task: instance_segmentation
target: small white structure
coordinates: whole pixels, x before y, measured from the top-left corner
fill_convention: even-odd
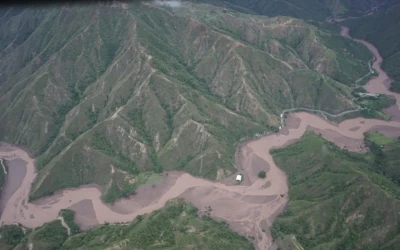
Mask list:
[[[379,94],[366,93],[358,92],[357,94],[361,97],[372,97],[376,98],[379,97]]]
[[[242,174],[241,176],[240,174],[236,176],[236,181],[242,182],[240,181],[242,181]]]

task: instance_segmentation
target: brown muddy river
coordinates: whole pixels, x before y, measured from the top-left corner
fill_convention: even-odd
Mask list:
[[[76,220],[83,228],[87,228],[108,222],[130,222],[138,215],[149,213],[164,206],[168,200],[178,197],[182,197],[195,205],[202,211],[207,205],[212,207],[211,217],[226,220],[234,230],[245,236],[254,236],[256,249],[263,249],[274,248],[268,229],[274,219],[282,210],[287,202],[288,186],[286,176],[275,164],[270,153],[270,149],[282,147],[294,142],[302,136],[306,130],[313,130],[321,134],[325,138],[341,147],[345,147],[353,151],[363,151],[362,142],[364,132],[373,129],[383,132],[388,131],[392,134],[400,129],[400,122],[358,118],[344,121],[337,125],[331,123],[317,116],[303,112],[290,115],[285,128],[279,133],[265,136],[242,145],[238,164],[240,170],[246,177],[247,182],[237,185],[226,185],[220,182],[216,182],[194,177],[186,173],[172,172],[164,176],[162,181],[153,186],[146,186],[138,188],[138,194],[129,199],[122,199],[111,206],[101,203],[101,192],[95,187],[84,187],[68,190],[62,190],[51,196],[40,199],[32,203],[27,203],[31,185],[36,176],[34,162],[25,151],[0,143],[0,156],[10,163],[10,171],[2,196],[1,205],[4,209],[0,220],[1,224],[20,223],[27,227],[32,228],[40,226],[44,223],[56,219],[60,210],[64,208],[70,208],[77,212]],[[373,93],[388,93],[396,97],[399,105],[399,95],[390,93],[385,85],[390,79],[380,68],[382,59],[374,46],[364,41],[359,41],[367,46],[377,59],[373,66],[380,75],[367,83],[367,90]],[[267,171],[267,179],[260,179],[256,176],[259,170]],[[341,35],[348,36],[348,30],[343,26]]]
[[[7,166],[8,166],[8,170],[5,181],[4,188],[2,189],[0,203],[0,215],[1,215],[8,201],[21,185],[23,181],[26,174],[26,166],[27,162],[19,158],[12,160],[6,162]]]

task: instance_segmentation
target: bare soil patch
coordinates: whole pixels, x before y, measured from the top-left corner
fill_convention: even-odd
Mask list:
[[[4,152],[8,152],[13,150],[12,146],[9,144],[2,142],[0,142],[0,151]]]
[[[292,129],[296,129],[300,126],[300,122],[301,122],[299,118],[293,115],[289,114],[288,115],[285,121],[285,127],[282,128],[279,132],[280,134],[287,135],[289,134],[289,130]]]
[[[391,120],[394,121],[400,121],[400,111],[398,106],[397,105],[393,105],[388,108],[384,109],[384,112],[389,115],[391,116]]]
[[[97,221],[95,212],[92,201],[88,199],[87,199],[80,201],[68,207],[68,209],[75,211],[75,216],[74,220],[77,225],[79,225],[80,229],[84,231],[88,230],[99,225],[99,222]]]
[[[163,175],[163,179],[158,182],[154,184],[146,184],[141,186],[136,190],[136,194],[126,199],[121,199],[117,201],[112,205],[109,206],[111,210],[117,213],[124,214],[128,214],[155,203],[175,184],[177,179],[184,173],[176,171],[172,171]]]
[[[217,220],[222,220],[227,221],[231,229],[249,238],[257,236],[256,241],[261,241],[265,238],[269,237],[267,227],[264,233],[260,227],[261,222],[259,218],[263,218],[264,209],[268,209],[267,204],[273,207],[275,202],[281,197],[275,196],[243,196],[223,190],[210,187],[202,187],[200,188],[192,188],[185,191],[181,196],[187,201],[199,208],[199,213],[202,215],[206,214]]]
[[[396,138],[400,137],[400,129],[395,127],[385,126],[376,126],[371,129],[372,131],[376,131],[384,135],[389,137]]]
[[[344,136],[337,131],[330,129],[324,129],[316,128],[308,125],[307,129],[321,135],[326,139],[334,143],[339,147],[343,149],[346,149],[353,152],[367,152],[366,145],[365,147],[364,139],[357,139],[351,138]],[[356,131],[361,128],[359,126],[357,130],[353,130],[349,129],[349,131]]]

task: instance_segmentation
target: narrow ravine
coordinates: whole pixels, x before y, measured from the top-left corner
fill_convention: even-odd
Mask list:
[[[63,217],[61,216],[57,217],[57,219],[61,221],[62,226],[66,229],[67,229],[67,233],[69,237],[71,235],[71,231],[69,227],[66,223]]]
[[[358,151],[346,144],[350,141],[363,139],[363,133],[373,128],[384,126],[400,129],[400,122],[358,118],[344,121],[337,125],[331,123],[315,115],[303,112],[289,115],[298,123],[287,124],[284,130],[278,133],[265,136],[242,145],[240,152],[240,168],[246,175],[250,181],[249,185],[228,185],[194,177],[186,173],[178,173],[170,186],[166,186],[158,197],[153,198],[149,204],[133,206],[128,203],[140,199],[140,189],[135,197],[116,202],[113,206],[104,204],[101,200],[101,191],[95,187],[84,187],[62,190],[51,196],[40,199],[32,203],[28,202],[30,188],[36,176],[34,161],[27,153],[21,149],[7,145],[7,151],[0,146],[0,157],[9,160],[20,158],[26,162],[26,174],[21,185],[15,193],[8,199],[0,220],[1,225],[19,223],[27,227],[32,228],[40,226],[44,223],[57,219],[61,209],[68,208],[84,201],[90,201],[93,206],[92,216],[101,224],[132,221],[136,216],[152,212],[163,207],[168,200],[178,197],[182,197],[202,209],[207,205],[213,208],[212,217],[226,220],[232,229],[246,236],[253,236],[256,248],[262,250],[269,249],[274,245],[269,232],[269,228],[277,214],[281,212],[288,200],[288,187],[286,175],[274,162],[269,150],[286,146],[297,140],[309,129],[317,131],[326,139],[342,147],[348,146],[349,150]],[[389,78],[380,67],[382,59],[375,47],[365,41],[357,40],[367,46],[375,56],[373,67],[380,75],[369,81],[365,88],[372,93],[381,93],[394,95],[399,105],[399,95],[391,93],[385,86]],[[255,169],[264,169],[268,172],[266,179],[258,179]],[[348,31],[347,27],[342,27],[342,35],[348,37]],[[342,140],[344,137],[351,140]]]
[[[2,158],[0,158],[0,163],[2,167],[2,169],[5,175],[7,175],[7,171]]]

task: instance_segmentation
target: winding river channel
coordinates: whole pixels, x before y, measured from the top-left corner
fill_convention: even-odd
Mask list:
[[[303,112],[290,114],[285,127],[278,133],[265,136],[248,142],[239,147],[237,163],[240,172],[244,174],[247,181],[239,185],[230,185],[226,182],[216,182],[194,177],[186,173],[172,172],[164,176],[161,182],[152,187],[140,187],[137,194],[131,198],[118,201],[112,205],[102,204],[100,188],[89,186],[62,190],[51,196],[28,203],[29,191],[36,176],[35,161],[22,149],[5,144],[0,144],[0,157],[6,160],[9,166],[5,185],[2,192],[2,199],[0,203],[2,211],[0,223],[5,224],[19,223],[28,228],[34,228],[57,218],[60,210],[64,208],[69,208],[75,210],[77,215],[77,223],[84,227],[89,227],[105,223],[130,222],[138,215],[149,213],[163,207],[167,201],[177,197],[181,197],[197,206],[200,211],[206,206],[212,206],[211,217],[226,220],[235,231],[246,236],[253,236],[256,248],[261,249],[275,248],[269,233],[269,228],[276,216],[282,211],[288,200],[288,188],[287,179],[284,172],[276,166],[270,153],[271,149],[285,146],[297,140],[308,130],[313,130],[319,133],[325,138],[341,147],[345,147],[353,151],[363,151],[362,142],[364,132],[373,129],[389,133],[394,136],[399,130],[400,122],[359,118],[346,120],[338,124],[333,124],[317,116]],[[394,96],[397,102],[393,110],[398,111],[400,96],[386,89],[391,80],[381,68],[382,58],[376,48],[371,44],[365,41],[357,40],[368,48],[373,54],[375,59],[373,67],[379,75],[368,82],[365,87],[370,93],[382,93]],[[257,172],[262,169],[268,171],[266,180],[257,178]],[[342,35],[349,38],[347,27],[342,27]]]

